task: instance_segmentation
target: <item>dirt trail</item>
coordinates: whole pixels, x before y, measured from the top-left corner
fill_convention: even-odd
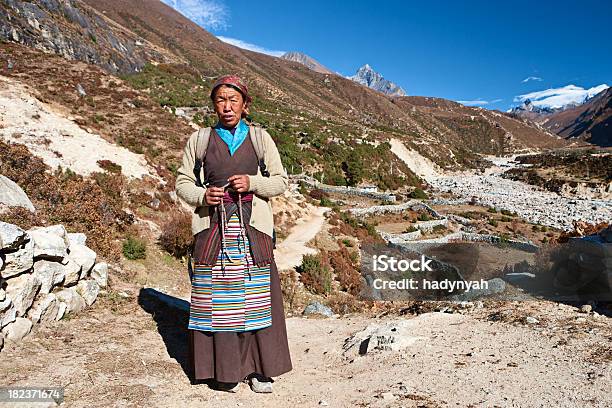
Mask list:
[[[530,325],[492,321],[486,317],[492,310],[477,309],[467,314],[428,313],[417,316],[373,318],[357,316],[326,320],[298,318],[287,318],[288,331],[294,370],[276,379],[273,395],[254,395],[244,383],[236,395],[211,391],[207,385],[191,385],[186,374],[186,316],[136,292],[127,300],[112,292],[101,297],[93,308],[70,319],[38,327],[20,346],[7,345],[0,360],[0,370],[3,374],[3,385],[53,385],[66,387],[66,407],[144,406],[167,407],[317,407],[326,403],[331,407],[468,407],[541,407],[608,407],[612,405],[609,385],[612,380],[609,346],[612,333],[609,318],[578,313],[573,307],[546,302],[508,304],[505,310],[535,315],[542,323]],[[412,335],[424,338],[403,351],[347,357],[342,355],[342,345],[347,337],[371,323],[413,318],[418,320]]]
[[[297,220],[296,224],[291,230],[290,234],[281,242],[277,246],[275,253],[278,270],[291,269],[301,264],[303,255],[317,253],[316,249],[306,246],[309,241],[314,238],[321,229],[325,221],[324,215],[330,208],[310,206],[311,212],[307,217]]]

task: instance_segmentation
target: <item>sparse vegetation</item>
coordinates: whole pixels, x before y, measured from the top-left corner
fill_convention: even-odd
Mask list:
[[[309,290],[317,294],[327,294],[331,292],[332,286],[332,274],[329,265],[323,265],[320,254],[311,255],[307,254],[303,256],[302,264],[297,269],[300,275],[300,280],[305,286]]]
[[[131,260],[146,259],[146,242],[138,238],[130,236],[123,242],[123,254],[127,259]]]

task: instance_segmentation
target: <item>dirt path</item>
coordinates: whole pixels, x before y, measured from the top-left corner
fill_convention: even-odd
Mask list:
[[[610,318],[577,313],[576,308],[547,302],[508,304],[505,309],[514,315],[520,311],[537,317],[541,322],[533,325],[495,321],[485,318],[493,311],[480,308],[468,314],[427,313],[418,316],[371,318],[359,316],[325,320],[298,318],[287,319],[294,370],[276,379],[274,395],[254,395],[244,383],[236,395],[212,391],[205,385],[191,385],[186,374],[186,316],[137,293],[125,300],[113,292],[100,298],[93,308],[70,319],[39,327],[19,346],[7,345],[0,360],[0,370],[3,374],[2,385],[53,385],[66,387],[66,407],[142,406],[165,407],[318,407],[326,403],[331,407],[468,407],[578,407],[609,407],[612,403],[609,387],[612,378],[609,346],[612,335]],[[342,346],[346,338],[373,322],[385,322],[399,319],[416,319],[412,335],[422,338],[402,352],[387,352],[356,357],[342,355]]]
[[[296,224],[291,230],[290,234],[281,242],[277,246],[275,253],[278,270],[291,269],[301,264],[303,255],[308,254],[315,254],[317,250],[306,245],[321,229],[325,221],[324,214],[330,209],[325,207],[319,207],[311,206],[311,211],[309,216],[297,220]]]

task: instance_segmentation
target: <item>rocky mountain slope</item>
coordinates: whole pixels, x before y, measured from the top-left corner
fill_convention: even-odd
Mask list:
[[[566,138],[584,138],[588,141],[599,146],[608,147],[612,147],[612,88],[608,88],[585,103],[577,107],[553,114],[547,117],[542,121],[542,125],[548,129]]]
[[[58,54],[72,60],[78,60],[97,65],[112,73],[126,73],[140,70],[146,62],[178,62],[175,58],[162,47],[158,47],[145,40],[125,26],[121,26],[77,0],[48,0],[35,2],[14,0],[0,1],[0,39],[18,43],[44,51]]]
[[[604,84],[578,93],[579,95],[564,104],[551,102],[544,105],[527,98],[521,105],[511,109],[508,113],[513,117],[518,118],[548,130],[567,139],[583,139],[593,144],[603,147],[612,146],[612,131],[609,127],[610,123],[610,108],[612,104],[612,89]]]
[[[400,87],[394,83],[386,79],[379,73],[375,71],[367,64],[366,64],[359,68],[355,75],[347,77],[350,79],[358,83],[390,96],[406,96],[406,92]]]
[[[324,66],[313,58],[303,53],[299,52],[288,52],[283,54],[280,58],[291,61],[298,62],[315,71],[320,73],[329,74],[336,74]]]

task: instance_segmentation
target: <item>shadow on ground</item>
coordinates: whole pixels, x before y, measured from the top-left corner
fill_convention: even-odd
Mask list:
[[[189,354],[189,336],[187,327],[189,315],[189,303],[184,300],[170,296],[151,288],[144,288],[139,291],[138,303],[142,309],[151,315],[157,325],[157,329],[167,349],[168,354],[179,363],[184,372],[193,384],[193,371],[190,363]]]

